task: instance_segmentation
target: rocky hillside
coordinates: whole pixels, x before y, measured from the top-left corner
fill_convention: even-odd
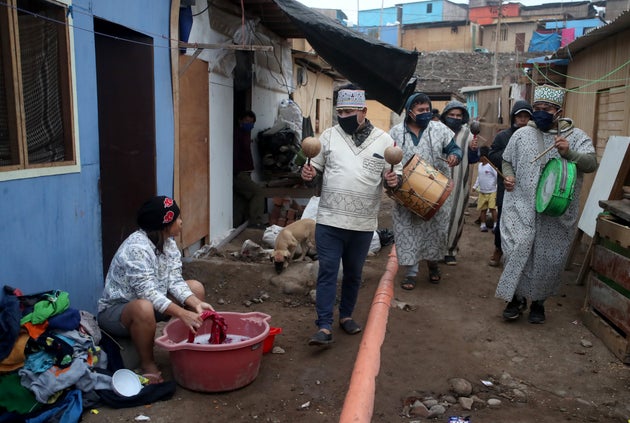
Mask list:
[[[494,55],[486,53],[464,53],[441,51],[439,52],[422,53],[419,58],[416,73],[418,77],[418,88],[425,92],[434,94],[441,93],[447,94],[458,92],[460,88],[468,86],[480,86],[493,85]],[[517,82],[523,71],[517,65],[532,57],[536,57],[541,54],[509,54],[499,54],[499,60],[497,84]]]

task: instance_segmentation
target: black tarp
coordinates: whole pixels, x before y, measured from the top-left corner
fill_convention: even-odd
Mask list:
[[[293,0],[273,0],[290,18],[300,29],[309,43],[322,58],[353,83],[365,90],[368,98],[376,100],[399,114],[403,109],[406,99],[415,89],[415,81],[412,77],[415,71],[419,52],[406,50],[372,39],[358,32],[350,30],[336,21]]]

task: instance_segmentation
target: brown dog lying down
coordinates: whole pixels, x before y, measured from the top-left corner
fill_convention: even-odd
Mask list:
[[[290,261],[294,258],[296,254],[299,254],[299,260],[303,260],[310,248],[315,247],[315,220],[306,218],[298,220],[283,228],[279,233],[275,241],[275,248],[271,259],[274,263],[276,272],[279,274],[287,267]]]

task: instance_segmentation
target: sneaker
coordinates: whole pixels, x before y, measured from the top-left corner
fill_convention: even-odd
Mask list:
[[[332,333],[326,333],[321,330],[320,330],[309,339],[308,344],[310,346],[323,346],[331,344],[333,342]]]
[[[484,223],[480,225],[480,231],[483,232],[488,232],[488,229],[485,223]]]
[[[545,313],[544,308],[543,301],[533,301],[530,308],[530,314],[529,312],[528,322],[534,324],[540,324],[544,323],[545,319]]]
[[[525,298],[517,299],[515,296],[507,305],[503,312],[503,318],[507,320],[513,320],[518,319],[523,312],[527,307],[527,302]]]
[[[450,265],[455,265],[457,264],[457,260],[456,260],[455,256],[445,256],[444,261],[445,264]]]

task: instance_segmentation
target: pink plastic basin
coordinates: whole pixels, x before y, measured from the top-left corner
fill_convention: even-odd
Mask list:
[[[188,342],[189,330],[180,319],[175,319],[169,322],[163,329],[163,335],[155,340],[155,344],[169,352],[174,378],[176,382],[185,388],[195,391],[208,392],[219,392],[228,391],[240,388],[252,382],[258,376],[263,350],[262,346],[269,333],[269,315],[258,312],[247,313],[221,312],[220,315],[226,320],[228,336],[241,336],[250,338],[243,341],[226,344],[197,344]],[[213,321],[209,319],[204,321],[197,333],[199,335],[210,333]]]

